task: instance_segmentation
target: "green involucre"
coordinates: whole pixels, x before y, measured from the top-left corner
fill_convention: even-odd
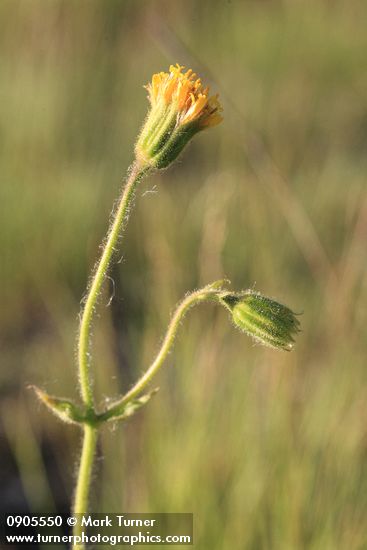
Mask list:
[[[294,343],[294,337],[299,331],[299,322],[293,311],[286,306],[274,300],[252,291],[247,291],[243,293],[222,295],[221,300],[231,312],[233,321],[236,326],[262,344],[275,348],[287,350],[291,350]]]
[[[200,130],[200,126],[194,122],[184,124],[180,123],[177,109],[174,105],[167,107],[160,103],[158,104],[150,111],[142,129],[135,148],[137,159],[144,165],[148,165],[160,169],[168,167],[178,156],[194,135]]]

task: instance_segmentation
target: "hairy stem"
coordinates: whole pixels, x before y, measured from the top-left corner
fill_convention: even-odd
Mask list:
[[[98,432],[96,427],[90,425],[84,424],[83,429],[84,430],[82,451],[81,456],[73,510],[73,514],[86,514],[88,510],[88,504],[92,473],[93,464],[97,441],[98,436]],[[83,528],[78,517],[78,523],[74,526],[73,533],[74,536],[81,536]],[[84,550],[85,546],[84,544],[79,544],[73,543],[73,550]]]
[[[218,292],[214,285],[209,285],[186,296],[183,301],[179,304],[174,313],[169,324],[167,331],[159,351],[154,360],[146,371],[130,390],[119,400],[112,405],[106,412],[99,415],[99,420],[103,421],[113,416],[114,410],[120,408],[123,404],[127,403],[139,395],[145,388],[160,369],[170,352],[172,347],[180,325],[187,311],[193,306],[205,301],[218,301],[217,297]]]
[[[83,425],[83,442],[73,509],[74,514],[87,514],[93,464],[98,435],[98,428],[95,422],[96,414],[94,407],[93,389],[90,371],[89,350],[91,329],[95,307],[108,271],[109,265],[120,235],[126,225],[131,204],[137,184],[148,170],[135,163],[131,169],[117,208],[113,216],[101,256],[91,280],[82,313],[79,331],[78,348],[78,364],[81,395],[90,420]],[[82,530],[79,520],[74,529],[74,536],[80,536]],[[73,549],[84,550],[85,544],[74,544]]]
[[[92,411],[94,407],[92,384],[90,373],[89,348],[91,327],[95,308],[112,257],[119,237],[126,224],[131,203],[137,184],[148,170],[141,168],[135,163],[132,168],[110,227],[100,260],[94,273],[89,287],[82,314],[79,331],[78,350],[78,359],[80,386],[82,398],[85,405]]]

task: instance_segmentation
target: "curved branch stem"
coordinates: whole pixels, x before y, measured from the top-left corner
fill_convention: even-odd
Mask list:
[[[115,408],[118,409],[124,404],[129,402],[140,394],[151,381],[163,364],[170,352],[172,347],[180,325],[185,315],[191,307],[205,301],[217,301],[218,290],[215,283],[205,287],[186,296],[176,309],[172,317],[161,346],[154,360],[146,371],[130,390],[119,400],[114,403],[106,412],[99,415],[99,419],[103,422],[104,418],[110,418]]]

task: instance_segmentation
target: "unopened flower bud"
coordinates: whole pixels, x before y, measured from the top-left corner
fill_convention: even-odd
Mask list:
[[[192,137],[201,130],[220,123],[222,119],[220,113],[222,109],[217,96],[208,96],[209,88],[202,88],[201,80],[190,70],[183,73],[183,67],[179,65],[174,66],[170,65],[170,73],[161,72],[153,75],[152,80],[146,87],[149,93],[151,108],[140,134],[135,149],[137,159],[141,165],[159,168],[165,168],[174,161]]]
[[[287,350],[292,350],[294,343],[294,337],[299,331],[299,322],[294,313],[287,307],[271,299],[253,291],[246,291],[242,293],[224,293],[220,298],[222,302],[231,312],[233,321],[236,326],[262,344],[275,348]]]

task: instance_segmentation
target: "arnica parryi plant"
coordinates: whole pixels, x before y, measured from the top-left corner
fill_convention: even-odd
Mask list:
[[[135,145],[135,160],[130,169],[117,207],[114,212],[100,258],[90,280],[81,313],[78,337],[78,367],[81,403],[49,395],[39,388],[35,388],[36,394],[45,405],[63,421],[77,425],[83,430],[83,440],[72,513],[84,514],[88,511],[89,497],[93,466],[99,430],[104,423],[125,420],[133,415],[148,402],[158,389],[143,393],[163,364],[172,348],[177,332],[187,311],[195,305],[208,301],[222,306],[229,311],[234,325],[252,337],[256,342],[282,350],[289,350],[293,347],[294,337],[299,329],[299,322],[291,310],[271,299],[249,290],[234,292],[225,287],[230,283],[225,280],[217,281],[187,295],[178,305],[169,323],[159,351],[144,373],[125,394],[113,400],[106,400],[106,405],[101,411],[95,405],[90,361],[91,355],[90,345],[92,324],[98,299],[120,237],[126,225],[136,189],[143,177],[154,170],[166,168],[175,160],[194,135],[201,131],[219,124],[222,120],[222,109],[217,96],[209,96],[209,87],[203,87],[200,79],[190,70],[184,71],[184,66],[170,66],[169,73],[161,72],[153,75],[152,80],[147,86],[151,108]],[[74,549],[85,549],[81,536],[83,529],[78,521],[74,528]]]

